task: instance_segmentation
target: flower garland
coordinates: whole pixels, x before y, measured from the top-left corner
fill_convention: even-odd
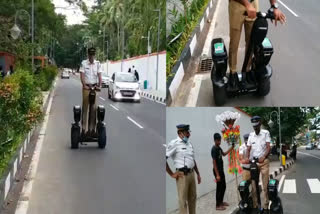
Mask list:
[[[221,131],[222,132],[223,140],[229,144],[227,145],[232,145],[234,144],[235,146],[228,155],[228,173],[237,175],[242,173],[242,168],[240,164],[239,157],[239,146],[241,146],[240,130],[240,126],[238,125],[234,126],[234,125],[240,118],[240,114],[236,112],[233,112],[227,111],[217,116],[216,117],[216,121],[221,123],[224,127]]]

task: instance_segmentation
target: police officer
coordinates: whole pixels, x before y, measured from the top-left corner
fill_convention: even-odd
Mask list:
[[[231,90],[237,90],[239,82],[237,72],[237,56],[239,44],[241,36],[242,28],[244,26],[245,33],[246,51],[248,47],[253,23],[256,17],[256,13],[259,9],[259,0],[229,0],[229,21],[230,33],[229,56],[229,63],[230,73],[229,86]],[[285,23],[286,19],[285,15],[278,9],[278,5],[275,0],[270,0],[271,8],[273,9],[275,18],[275,25],[277,25],[277,21],[280,21],[281,23]],[[250,70],[251,62],[251,56],[248,64],[247,71],[245,76],[248,83],[252,83],[253,79],[253,75]],[[247,16],[243,15],[247,11]]]
[[[263,190],[264,200],[263,206],[264,210],[264,213],[268,213],[269,198],[268,197],[267,187],[269,180],[269,161],[268,157],[270,153],[270,140],[271,142],[270,134],[268,130],[261,129],[261,119],[259,116],[255,116],[251,118],[251,122],[255,132],[251,132],[249,136],[247,145],[248,147],[248,155],[250,159],[258,157],[258,164],[262,177]],[[253,188],[253,196],[254,206],[256,209],[257,199],[256,190],[257,189]],[[255,185],[252,186],[255,187]]]
[[[246,181],[250,180],[251,176],[250,175],[250,168],[248,152],[247,145],[248,140],[249,136],[249,134],[246,134],[243,136],[244,140],[244,144],[241,145],[239,149],[239,160],[241,164],[243,170],[242,175],[242,180],[246,180]]]
[[[189,140],[190,136],[190,125],[181,124],[176,126],[177,130],[178,137],[170,142],[167,147],[166,152],[166,156],[167,160],[170,156],[173,160],[176,171],[173,173],[166,161],[166,171],[172,178],[176,179],[177,189],[179,201],[179,214],[196,214],[196,189],[195,176],[194,172],[196,172],[198,184],[202,183],[201,182],[201,178],[197,166],[194,155],[194,148]]]
[[[91,116],[90,117],[94,119],[92,119],[90,124],[88,124],[89,98],[90,87],[95,87],[99,89],[100,91],[102,81],[101,72],[102,72],[100,62],[94,59],[96,50],[94,47],[92,47],[88,49],[88,59],[82,61],[80,69],[80,75],[82,86],[83,103],[82,104],[82,134],[83,134],[87,131],[92,135],[96,134],[95,130],[96,120],[96,116],[95,118],[96,112],[96,107],[94,103],[94,108],[95,110],[91,112]],[[87,129],[88,126],[88,130]]]

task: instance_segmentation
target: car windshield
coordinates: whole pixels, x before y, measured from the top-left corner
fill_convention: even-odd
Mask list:
[[[115,76],[115,81],[118,82],[137,82],[137,81],[136,77],[132,74],[126,73],[120,73],[116,75]]]

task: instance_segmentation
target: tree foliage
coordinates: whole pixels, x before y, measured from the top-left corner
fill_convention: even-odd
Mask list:
[[[307,122],[307,113],[304,108],[298,107],[282,107],[280,109],[281,127],[281,131],[282,143],[291,143],[292,137],[294,137],[302,130],[304,126]],[[277,119],[276,113],[270,114],[274,111],[278,111],[278,108],[274,107],[242,107],[241,109],[248,113],[252,115],[259,115],[262,119],[262,123],[270,132],[272,137],[279,137],[279,127],[277,122],[278,118]],[[268,123],[270,119],[275,123],[271,129],[268,124]],[[271,114],[271,118],[270,117]]]

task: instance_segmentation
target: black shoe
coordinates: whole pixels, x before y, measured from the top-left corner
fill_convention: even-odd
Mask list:
[[[239,89],[239,80],[237,72],[233,73],[232,72],[229,76],[228,85],[228,90],[232,92],[237,92]]]
[[[256,87],[256,83],[254,75],[255,74],[251,71],[247,72],[246,72],[242,74],[243,76],[243,83],[245,88],[247,89],[251,89],[255,87]]]

